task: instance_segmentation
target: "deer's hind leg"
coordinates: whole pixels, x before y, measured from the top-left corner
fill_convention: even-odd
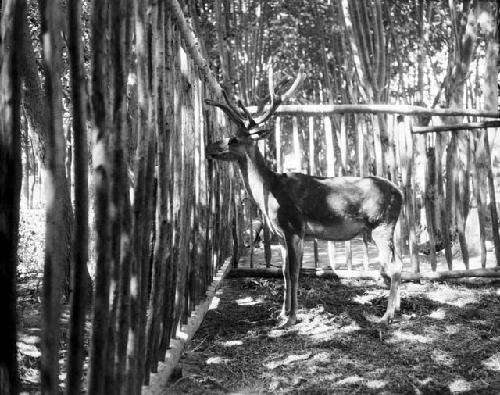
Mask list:
[[[284,289],[283,304],[280,316],[282,319],[286,319],[290,313],[291,303],[291,293],[292,289],[291,285],[290,264],[289,262],[290,256],[288,252],[286,237],[281,240],[281,253],[283,262],[282,263],[282,268],[284,279]]]
[[[395,224],[382,224],[372,231],[372,238],[379,251],[380,263],[383,266],[385,274],[390,277],[390,288],[387,309],[385,315],[381,318],[381,322],[389,323],[394,319],[395,313],[400,310],[400,302],[399,287],[401,280],[402,263],[400,259],[396,259],[393,238]]]

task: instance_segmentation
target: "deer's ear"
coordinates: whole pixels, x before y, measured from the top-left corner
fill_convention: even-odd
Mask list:
[[[272,129],[260,129],[260,130],[253,132],[250,136],[251,139],[256,141],[257,140],[265,139],[265,138],[269,137],[272,132]]]

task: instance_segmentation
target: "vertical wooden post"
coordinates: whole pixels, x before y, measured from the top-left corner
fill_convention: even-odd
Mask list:
[[[314,119],[312,116],[308,118],[308,148],[308,171],[310,175],[314,176],[316,171],[315,164],[315,157],[314,134]],[[316,269],[319,265],[319,257],[318,242],[316,237],[313,242],[314,256],[314,266]]]
[[[340,142],[339,142],[341,158],[341,167],[340,176],[347,176],[347,154],[348,150],[347,129],[347,115],[343,115],[345,116],[339,118],[340,132]],[[344,242],[345,247],[346,263],[349,270],[352,270],[352,255],[351,240]]]
[[[401,125],[403,129],[405,138],[404,150],[404,159],[403,163],[404,167],[403,175],[404,195],[405,206],[409,229],[409,251],[412,270],[416,273],[420,272],[420,267],[417,252],[417,245],[415,223],[415,213],[414,182],[414,172],[413,168],[414,158],[414,143],[408,123],[403,121]]]
[[[280,174],[283,170],[282,164],[281,149],[281,118],[278,116],[275,121],[275,130],[274,137],[275,135],[276,155],[276,164],[277,168],[276,171]]]
[[[495,249],[496,265],[500,267],[500,238],[498,221],[499,219],[497,210],[496,199],[496,195],[493,174],[491,162],[491,155],[489,143],[488,138],[488,133],[484,133],[484,148],[489,165],[487,174],[488,178],[488,182],[490,203],[490,210],[492,227],[493,239]]]
[[[293,138],[292,143],[293,141],[294,163],[294,171],[300,172],[302,168],[302,157],[299,138],[299,130],[298,119],[295,115],[292,119],[292,132]]]
[[[360,122],[359,116],[355,115],[354,122],[355,122],[355,126],[354,130],[357,131],[357,152],[358,156],[359,176],[362,177],[366,176],[365,171],[365,131],[364,122]],[[363,239],[363,270],[369,270],[368,240]]]
[[[2,254],[2,260],[0,274],[0,314],[2,321],[0,328],[0,391],[7,394],[18,394],[20,390],[17,356],[16,333],[17,312],[16,307],[16,274],[17,254],[19,235],[19,219],[21,184],[22,177],[20,108],[21,96],[20,55],[22,53],[24,14],[25,1],[20,0],[9,0],[3,2],[2,13],[0,23],[1,28],[0,53],[0,77],[2,82],[0,86],[0,145],[0,217],[0,250]],[[55,386],[50,387],[54,394],[58,392],[56,380]],[[55,352],[55,363],[58,364],[57,351],[56,347]],[[54,320],[54,326],[58,329],[58,322]],[[56,337],[54,333],[47,334]]]
[[[67,363],[67,371],[66,394],[72,394],[80,391],[83,367],[84,349],[85,304],[89,302],[84,285],[84,280],[87,269],[88,253],[88,146],[86,122],[87,122],[84,99],[84,90],[82,74],[81,27],[81,1],[75,1],[68,4],[68,31],[69,35],[68,46],[70,63],[73,112],[74,170],[75,196],[75,228],[73,244],[73,260],[71,306],[69,344],[69,349]]]
[[[428,238],[430,247],[430,253],[429,257],[432,271],[437,270],[437,262],[435,244],[436,246],[434,223],[433,213],[432,211],[433,207],[432,202],[433,204],[434,191],[431,185],[430,172],[430,167],[432,164],[429,159],[427,140],[428,136],[424,135],[419,137],[420,152],[423,163],[424,171],[424,182],[422,192],[424,202],[426,218]]]
[[[104,394],[104,381],[107,369],[106,359],[109,295],[109,243],[110,225],[109,216],[109,175],[107,158],[108,154],[108,137],[106,131],[106,87],[105,78],[106,40],[107,1],[94,4],[92,27],[92,36],[94,40],[94,50],[92,84],[92,94],[91,98],[94,112],[94,142],[93,161],[94,167],[96,234],[97,234],[96,245],[97,255],[94,306],[94,314],[93,318],[88,385],[88,393],[97,394]]]
[[[330,117],[325,115],[324,120],[324,126],[326,142],[326,149],[327,171],[327,177],[331,177],[335,176],[335,155],[333,139],[333,130]],[[329,265],[331,266],[332,270],[336,270],[335,253],[335,242],[329,240],[328,245],[328,253]]]
[[[446,174],[446,183],[445,206],[443,218],[444,224],[442,231],[444,232],[444,239],[443,239],[448,270],[452,270],[453,266],[452,244],[450,238],[450,229],[454,232],[455,228],[454,224],[455,216],[455,196],[454,179],[457,172],[455,170],[455,165],[459,166],[456,160],[457,138],[453,133],[448,144],[445,164]],[[454,239],[454,234],[452,233],[452,239]]]
[[[472,186],[473,188],[472,192],[476,202],[479,226],[480,253],[480,257],[481,267],[485,268],[487,260],[486,239],[486,234],[485,227],[486,223],[485,210],[485,205],[482,199],[482,195],[480,185],[479,175],[477,163],[477,159],[475,154],[477,151],[477,143],[476,136],[470,135],[471,147],[473,154],[472,158],[471,175]]]
[[[267,217],[261,213],[261,218],[263,229],[263,240],[264,250],[265,264],[267,268],[271,267],[271,258],[272,254],[270,242],[270,238],[269,225],[267,221]],[[265,160],[267,159],[267,148],[265,140],[260,140],[258,144],[259,144],[259,148],[263,155]],[[253,234],[252,237],[253,239]]]

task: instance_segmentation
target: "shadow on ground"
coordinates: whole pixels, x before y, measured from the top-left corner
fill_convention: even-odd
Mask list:
[[[388,327],[375,324],[374,318],[381,316],[386,308],[386,291],[367,281],[344,281],[340,283],[327,279],[302,278],[299,296],[299,323],[287,330],[276,329],[283,290],[282,280],[239,279],[225,280],[214,304],[181,361],[180,366],[165,390],[165,394],[269,393],[334,394],[402,394],[409,393],[426,394],[469,393],[492,394],[500,393],[500,294],[497,283],[475,285],[451,284],[403,284],[402,312],[397,321]]]

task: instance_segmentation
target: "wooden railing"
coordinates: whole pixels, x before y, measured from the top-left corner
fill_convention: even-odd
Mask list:
[[[274,162],[276,171],[298,171],[320,176],[361,176],[378,175],[392,180],[403,191],[405,204],[400,220],[396,236],[397,249],[405,264],[406,277],[414,279],[419,273],[422,278],[441,278],[472,275],[498,275],[499,262],[497,258],[500,247],[495,236],[499,226],[490,220],[496,216],[495,180],[477,180],[476,163],[478,159],[473,145],[480,139],[478,133],[471,132],[467,166],[470,185],[466,199],[471,201],[467,224],[459,225],[456,216],[451,210],[457,210],[458,200],[454,195],[446,199],[446,156],[451,134],[442,130],[456,130],[460,126],[452,125],[424,129],[418,126],[422,116],[476,116],[498,118],[498,113],[470,110],[428,109],[416,106],[362,105],[283,105],[276,111],[280,114],[274,121],[275,137],[265,148],[268,160]],[[328,264],[339,276],[351,277],[353,269],[359,270],[359,276],[366,276],[370,268],[361,257],[362,249],[352,248],[353,242],[321,244],[320,251],[327,250]],[[487,203],[476,198],[481,182],[489,191]],[[318,243],[314,242],[313,249],[314,268],[326,263],[318,261]],[[488,121],[471,126],[495,127],[499,121]],[[486,164],[492,174],[491,159],[488,155]],[[447,241],[452,253],[443,254]],[[488,216],[475,225],[478,215]],[[270,254],[266,253],[266,261],[269,268]],[[456,179],[455,190],[461,185]],[[446,232],[450,239],[444,240]],[[357,263],[353,265],[353,255]],[[464,240],[467,248],[464,252]]]

